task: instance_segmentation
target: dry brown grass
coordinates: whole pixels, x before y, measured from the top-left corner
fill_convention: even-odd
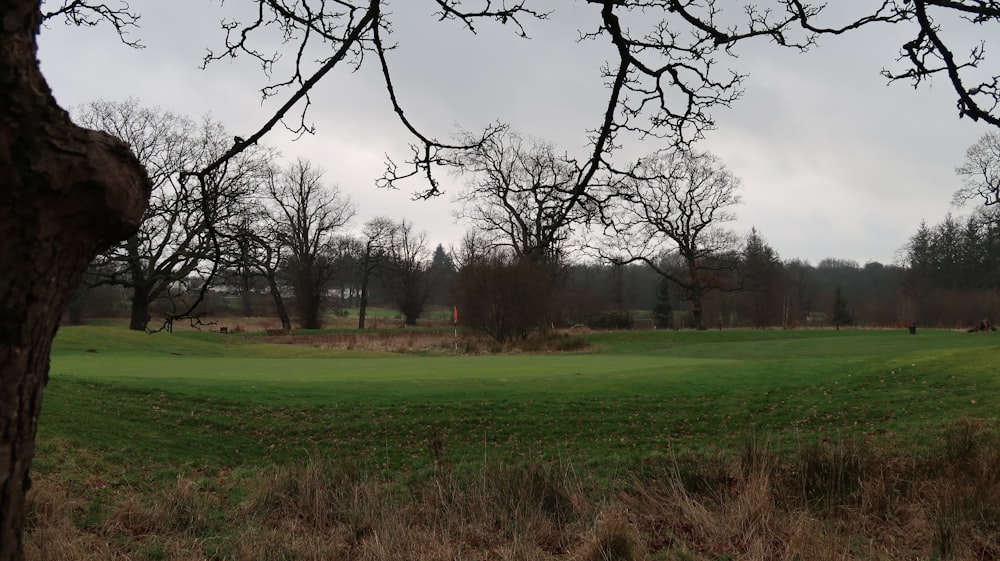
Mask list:
[[[349,333],[315,334],[303,335],[269,336],[263,339],[270,343],[300,345],[326,349],[357,350],[388,352],[433,351],[453,351],[458,341],[453,333],[412,329],[400,329],[391,331],[376,331]]]
[[[465,333],[456,334],[450,331],[433,331],[417,329],[391,330],[299,335],[270,336],[262,338],[269,343],[299,345],[325,349],[358,350],[385,352],[413,352],[483,354],[514,353],[524,352],[537,353],[571,352],[583,350],[588,346],[584,338],[559,333],[532,336],[527,339],[499,343],[484,336]]]
[[[646,547],[627,509],[620,505],[616,504],[608,507],[601,511],[593,530],[582,546],[577,557],[580,561],[639,561],[647,557]]]
[[[268,329],[281,329],[280,321],[277,317],[259,316],[205,316],[199,319],[201,323],[193,326],[188,322],[177,322],[174,327],[176,331],[184,331],[193,329],[215,331],[224,326],[232,333],[253,332],[262,332]],[[329,316],[324,318],[323,329],[356,329],[359,320],[355,314],[350,316]],[[400,316],[390,318],[369,316],[366,323],[367,329],[405,329],[401,314]],[[417,328],[431,328],[450,327],[450,312],[445,319],[421,319],[417,324]],[[293,317],[292,324],[294,329],[300,328],[297,319]]]
[[[440,329],[452,327],[448,321],[423,321],[416,327],[406,327],[399,321],[370,322],[368,330],[356,330],[357,318],[330,318],[328,328],[349,330],[342,333],[295,333],[280,335],[262,335],[259,339],[269,343],[310,346],[323,349],[392,352],[487,354],[529,352],[534,353],[568,352],[585,350],[588,345],[584,337],[590,330],[584,327],[553,331],[543,334],[535,334],[526,339],[499,343],[481,334],[464,330]],[[229,333],[260,333],[281,327],[273,317],[204,317],[200,325],[193,327],[183,322],[176,324],[175,331],[216,331],[225,326]]]
[[[473,471],[446,466],[420,480],[406,483],[381,480],[314,458],[301,464],[209,478],[182,476],[163,488],[144,493],[126,486],[82,487],[55,476],[41,476],[30,493],[27,559],[138,560],[178,559],[275,560],[570,560],[577,561],[698,560],[1000,559],[1000,446],[995,435],[979,426],[959,423],[946,437],[938,454],[920,457],[885,456],[864,447],[806,448],[791,457],[777,457],[754,443],[739,457],[677,460],[646,468],[632,483],[609,485],[580,477],[571,465],[490,465]],[[103,511],[94,515],[94,504],[103,505]]]

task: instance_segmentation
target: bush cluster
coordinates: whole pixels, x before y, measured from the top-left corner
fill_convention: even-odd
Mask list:
[[[634,321],[629,312],[611,311],[607,311],[593,314],[586,318],[584,323],[589,329],[612,330],[627,330],[632,328]]]

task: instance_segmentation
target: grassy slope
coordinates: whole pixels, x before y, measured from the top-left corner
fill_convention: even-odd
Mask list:
[[[653,332],[594,334],[595,354],[427,357],[335,351],[253,343],[250,339],[198,333],[146,335],[113,328],[63,328],[56,342],[40,432],[39,467],[85,458],[134,479],[167,477],[179,465],[220,469],[298,459],[313,453],[352,460],[368,468],[395,473],[424,470],[438,458],[469,463],[504,456],[562,456],[585,462],[607,473],[675,453],[737,450],[751,433],[765,436],[776,448],[789,448],[814,439],[875,438],[889,446],[921,447],[956,417],[991,418],[1000,394],[995,378],[997,354],[994,337],[928,330],[913,337],[902,331],[791,331]]]

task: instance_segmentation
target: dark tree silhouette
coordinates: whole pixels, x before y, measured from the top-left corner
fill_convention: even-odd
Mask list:
[[[671,303],[670,284],[670,280],[661,276],[657,286],[653,311],[656,326],[662,328],[673,328],[674,324],[673,313],[673,308]]]
[[[393,225],[390,232],[383,272],[383,281],[394,302],[396,309],[402,313],[405,325],[414,325],[422,313],[429,294],[428,276],[429,258],[426,232],[414,232],[412,223],[403,220]]]
[[[266,283],[283,329],[290,330],[292,326],[279,282],[280,273],[284,270],[287,252],[282,243],[281,228],[276,218],[264,206],[244,215],[242,220],[235,225],[232,238],[232,247],[236,254],[230,258],[230,264],[247,283],[246,277],[263,279]]]
[[[844,295],[841,286],[837,285],[835,288],[831,320],[838,331],[842,325],[850,325],[853,321],[853,316],[848,306],[848,301]]]
[[[459,312],[461,323],[486,334],[501,343],[516,339],[526,339],[532,332],[544,330],[554,306],[553,300],[549,297],[552,280],[546,267],[526,258],[521,258],[504,251],[490,251],[464,260],[456,275],[452,290]]]
[[[531,258],[538,262],[558,263],[561,252],[574,227],[587,221],[587,215],[599,205],[593,198],[580,199],[580,170],[576,161],[566,156],[558,156],[553,145],[539,141],[526,141],[517,133],[504,129],[472,148],[457,154],[454,164],[458,172],[466,178],[467,187],[458,198],[462,205],[460,216],[468,221],[474,229],[489,237],[495,246],[508,248],[517,256]],[[463,140],[471,145],[476,139],[466,134]]]
[[[453,301],[450,295],[450,288],[456,273],[456,268],[452,258],[442,245],[438,244],[433,254],[428,272],[428,279],[430,294],[428,298],[428,303],[434,305],[451,305]]]
[[[755,327],[768,327],[777,323],[780,306],[781,289],[784,279],[784,271],[778,255],[754,227],[747,237],[740,260],[739,273],[742,290],[748,294],[750,319]]]
[[[689,301],[693,327],[703,328],[703,307],[705,298],[711,291],[732,288],[731,274],[738,264],[736,236],[719,226],[735,218],[730,209],[741,201],[738,195],[739,181],[711,154],[681,151],[667,153],[645,160],[622,190],[623,204],[611,219],[612,234],[609,239],[610,252],[623,257],[616,258],[625,262],[642,261],[682,290],[684,299]],[[680,269],[662,266],[662,255],[675,252],[683,265]]]
[[[247,207],[242,201],[251,200],[269,165],[269,152],[254,147],[233,158],[228,164],[202,181],[181,181],[180,173],[210,162],[231,145],[231,136],[221,124],[206,117],[199,123],[171,112],[142,106],[136,99],[123,102],[96,101],[77,110],[77,120],[83,125],[106,132],[127,143],[145,168],[153,184],[151,198],[138,232],[99,256],[95,274],[90,279],[94,284],[122,285],[132,292],[130,330],[146,330],[150,320],[149,307],[160,298],[175,304],[165,319],[168,323],[191,315],[224,259],[225,245]],[[189,286],[189,280],[198,280],[196,286]]]
[[[956,170],[963,180],[964,186],[954,194],[956,203],[962,203],[974,200],[980,200],[986,205],[993,205],[1000,202],[1000,132],[990,131],[984,135],[967,150],[965,161]]]
[[[352,218],[355,211],[350,199],[336,188],[326,186],[322,181],[323,171],[308,161],[300,159],[273,176],[266,186],[268,205],[273,206],[272,215],[279,245],[287,254],[282,271],[295,295],[295,300],[303,328],[314,329],[322,326],[322,314],[328,298],[327,292],[336,272],[336,262],[328,249],[334,234]]]
[[[364,225],[362,237],[358,242],[356,261],[358,269],[360,285],[358,329],[365,329],[366,325],[367,310],[372,276],[385,266],[389,257],[389,249],[397,224],[389,218],[383,217],[377,217],[370,220]]]

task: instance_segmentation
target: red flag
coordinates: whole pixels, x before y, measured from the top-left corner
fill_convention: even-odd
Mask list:
[[[453,321],[456,325],[458,322],[458,315],[457,306],[453,306]]]

